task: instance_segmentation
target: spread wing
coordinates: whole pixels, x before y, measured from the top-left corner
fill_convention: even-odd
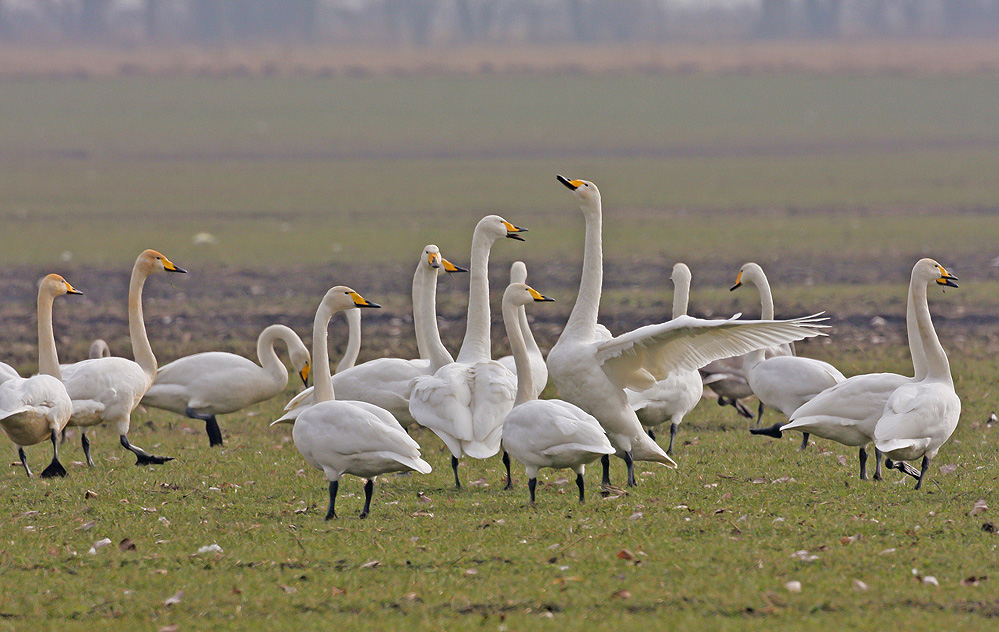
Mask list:
[[[596,359],[610,380],[619,387],[646,390],[675,370],[695,370],[715,360],[793,341],[824,334],[820,331],[822,319],[815,316],[779,321],[708,320],[682,316],[664,323],[646,326],[608,340],[596,343]]]

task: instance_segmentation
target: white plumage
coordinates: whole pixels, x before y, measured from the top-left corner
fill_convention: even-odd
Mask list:
[[[530,328],[525,307],[521,306],[518,310],[519,327],[524,336],[528,356],[530,360],[532,379],[532,387],[535,397],[540,397],[548,383],[548,372],[546,362]],[[510,283],[527,284],[527,265],[520,261],[516,261],[511,265],[510,276]],[[498,359],[501,364],[513,373],[517,375],[516,364],[512,354]]]

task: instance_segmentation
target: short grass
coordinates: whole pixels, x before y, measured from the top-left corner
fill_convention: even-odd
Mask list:
[[[27,480],[14,465],[0,475],[4,491],[0,519],[0,629],[71,630],[177,627],[181,630],[319,628],[437,630],[474,629],[614,629],[671,625],[704,630],[869,629],[891,626],[940,629],[987,629],[999,614],[994,585],[997,536],[983,529],[993,512],[969,515],[978,499],[994,506],[999,453],[993,434],[999,430],[984,423],[995,395],[993,360],[970,353],[955,360],[962,368],[956,383],[966,405],[962,424],[939,456],[921,493],[892,471],[883,484],[857,480],[855,451],[821,440],[799,453],[795,436],[777,442],[747,435],[744,421],[706,400],[690,415],[678,438],[679,471],[640,464],[638,489],[604,499],[597,494],[598,468],[588,470],[588,502],[577,505],[574,485],[564,472],[544,474],[536,507],[528,506],[523,471],[515,468],[516,490],[502,492],[500,459],[462,464],[466,490],[454,492],[442,443],[425,430],[415,434],[435,470],[430,476],[386,477],[378,481],[371,517],[357,520],[363,496],[359,479],[343,479],[337,521],[324,522],[326,482],[300,458],[286,430],[266,426],[280,408],[278,400],[223,419],[227,448],[209,451],[201,424],[159,412],[135,414],[134,442],[178,460],[158,468],[136,468],[106,430],[97,432],[94,469],[73,463],[67,480]],[[837,362],[849,372],[876,368],[905,370],[905,352],[896,348],[878,358],[840,354]],[[66,463],[81,457],[75,440],[62,449]],[[36,468],[47,459],[47,448],[30,449]],[[219,544],[222,553],[197,553],[210,544]],[[106,538],[112,543],[90,554],[93,543]],[[624,469],[617,461],[612,474],[620,482]],[[789,581],[801,582],[801,592],[788,592]]]

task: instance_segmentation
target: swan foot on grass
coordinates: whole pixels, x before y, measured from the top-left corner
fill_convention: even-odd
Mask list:
[[[18,447],[18,455],[20,459],[21,463],[25,470],[26,474],[29,478],[33,476],[33,474],[27,462],[26,454],[24,451],[23,447]]]
[[[637,483],[635,479],[634,470],[634,461],[631,452],[624,452],[624,458],[627,468],[627,485],[630,487],[636,487]]]
[[[900,461],[895,461],[886,458],[884,461],[884,466],[888,469],[895,469],[918,480],[921,479],[922,473],[907,463]],[[928,464],[924,460],[924,466],[928,466]]]
[[[152,455],[146,452],[142,449],[136,446],[131,445],[128,440],[126,435],[120,435],[120,442],[123,447],[135,454],[137,458],[136,465],[140,466],[147,465],[156,465],[163,464],[174,459],[174,457],[164,457]]]
[[[190,418],[200,420],[206,422],[206,430],[210,443],[210,447],[223,446],[223,441],[221,431],[214,414],[200,413],[189,407],[185,411],[185,415]]]
[[[748,419],[752,419],[753,415],[749,409],[737,399],[731,399],[724,396],[718,396],[717,402],[719,406],[733,406],[740,415]]]
[[[868,480],[867,473],[867,463],[868,455],[864,447],[860,446],[858,455],[860,470],[860,480]]]
[[[328,510],[325,516],[326,521],[336,518],[335,505],[338,488],[338,481],[331,481],[329,484],[329,501]]]
[[[929,457],[924,456],[923,459],[917,482],[914,488],[916,490],[920,489],[925,475],[928,469],[930,462]]]
[[[764,402],[760,401],[758,407],[758,411],[756,419],[754,425],[758,427],[761,423],[762,415],[764,414],[765,408]]]
[[[374,481],[373,479],[367,479],[364,486],[365,498],[364,506],[359,516],[360,519],[365,519],[368,515],[370,511],[370,505],[373,493]]]
[[[41,478],[65,477],[68,472],[58,460],[58,454],[59,432],[54,429],[51,434],[51,438],[53,446],[53,458],[49,465],[45,468],[41,474]]]
[[[511,469],[511,461],[508,453],[504,450],[502,457],[502,461],[505,467],[507,476],[506,479],[506,483],[503,489],[506,490],[512,490],[513,488]]]
[[[81,431],[81,444],[86,460],[88,466],[93,468],[94,463],[90,453],[90,442],[85,432]]]
[[[785,424],[777,423],[772,426],[765,428],[754,428],[750,429],[750,434],[757,435],[767,436],[778,439],[782,437],[781,427]]]
[[[879,449],[875,448],[875,472],[873,476],[873,481],[883,481],[882,472],[882,468],[881,464],[883,455]]]

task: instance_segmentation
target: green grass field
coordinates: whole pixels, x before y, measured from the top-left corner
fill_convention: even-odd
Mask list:
[[[846,373],[909,369],[900,324],[909,269],[918,257],[933,255],[961,278],[961,289],[929,299],[964,405],[961,426],[941,452],[921,493],[892,473],[880,485],[856,479],[856,453],[821,440],[801,454],[795,436],[779,442],[748,436],[744,420],[706,400],[687,418],[678,438],[678,472],[641,465],[638,488],[616,498],[597,495],[598,467],[588,472],[588,502],[578,507],[566,473],[544,473],[537,508],[529,507],[522,469],[514,492],[503,492],[499,459],[462,465],[468,489],[455,493],[443,445],[428,431],[416,435],[435,470],[430,476],[388,477],[378,483],[371,517],[357,520],[363,497],[360,480],[345,479],[336,522],[325,523],[326,483],[296,452],[287,430],[266,427],[284,402],[276,400],[221,420],[228,447],[209,451],[201,424],[156,411],[133,415],[133,442],[177,460],[159,468],[135,468],[107,429],[95,436],[96,468],[86,469],[75,441],[62,449],[71,477],[56,481],[27,480],[18,466],[0,473],[0,630],[201,629],[567,630],[676,629],[693,630],[990,629],[999,615],[993,511],[969,515],[979,499],[994,507],[999,449],[986,419],[996,407],[997,298],[997,169],[999,80],[991,76],[601,75],[365,78],[2,80],[0,90],[0,281],[4,360],[27,372],[34,368],[34,279],[57,270],[86,293],[56,307],[56,330],[63,359],[78,359],[95,336],[107,337],[116,353],[128,354],[122,288],[136,253],[153,246],[192,272],[184,278],[149,281],[146,316],[159,359],[215,348],[250,354],[263,323],[283,320],[305,334],[324,287],[345,282],[386,307],[366,317],[363,358],[414,351],[406,313],[414,256],[431,241],[456,263],[466,263],[471,227],[485,213],[497,213],[529,229],[527,244],[497,244],[493,254],[495,284],[515,257],[529,262],[532,284],[559,302],[531,315],[543,348],[552,345],[572,304],[581,254],[582,221],[555,173],[594,180],[604,193],[606,273],[602,320],[615,331],[664,318],[670,302],[666,276],[673,261],[686,260],[695,274],[691,306],[699,314],[757,313],[755,294],[727,292],[742,262],[757,259],[771,275],[780,316],[829,310],[834,328],[828,342],[801,346],[804,354],[833,362]],[[443,337],[452,349],[461,338],[465,280],[448,280],[440,291]],[[46,446],[29,449],[36,470],[49,458]],[[216,246],[191,243],[199,231],[216,236]],[[336,322],[331,341],[337,358],[344,328]],[[893,319],[883,330],[868,325],[874,315]],[[497,322],[493,347],[506,349]],[[214,543],[223,553],[196,553]]]

